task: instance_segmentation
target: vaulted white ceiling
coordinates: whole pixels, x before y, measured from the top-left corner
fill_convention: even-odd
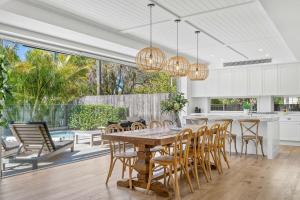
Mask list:
[[[199,44],[199,55],[201,60],[216,66],[223,62],[238,61],[267,58],[272,58],[274,63],[296,62],[296,58],[285,42],[281,35],[258,0],[139,0],[44,0],[6,0],[0,7],[0,9],[32,19],[38,20],[51,26],[59,27],[78,34],[76,41],[100,48],[104,48],[133,57],[141,47],[147,45],[149,37],[149,12],[148,3],[153,1],[156,5],[153,9],[153,42],[167,52],[170,56],[176,52],[176,26],[174,19],[179,17],[182,21],[179,25],[179,51],[194,62],[196,55],[196,40],[195,31],[200,29]],[[63,32],[56,31],[48,34],[55,36]],[[72,39],[72,33],[64,34],[64,39],[67,39],[67,34]],[[49,17],[43,15],[42,9],[48,12]],[[20,4],[27,5],[26,9],[20,9]],[[67,19],[72,19],[76,21],[76,25],[72,26],[72,22]],[[98,30],[106,30],[106,35]]]

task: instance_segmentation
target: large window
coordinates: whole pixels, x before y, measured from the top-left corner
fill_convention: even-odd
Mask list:
[[[257,109],[257,102],[255,98],[216,98],[215,99],[211,99],[211,111],[243,111],[243,103],[245,102],[249,102],[251,105],[251,111],[256,111]]]
[[[274,111],[300,111],[300,97],[274,97]]]

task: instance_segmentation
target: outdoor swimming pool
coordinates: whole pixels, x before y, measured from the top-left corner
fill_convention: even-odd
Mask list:
[[[72,140],[74,139],[75,131],[69,130],[64,130],[60,131],[51,131],[50,134],[51,136],[54,141],[63,140]]]

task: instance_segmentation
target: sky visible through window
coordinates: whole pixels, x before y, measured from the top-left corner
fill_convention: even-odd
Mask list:
[[[31,50],[31,48],[18,43],[12,42],[7,40],[3,40],[3,46],[8,47],[6,46],[12,47],[13,45],[16,49],[17,54],[22,61],[25,61],[26,59],[26,52],[30,50]]]

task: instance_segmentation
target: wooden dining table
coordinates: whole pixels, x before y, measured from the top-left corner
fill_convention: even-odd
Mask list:
[[[132,181],[133,186],[142,188],[146,189],[148,181],[149,174],[149,170],[151,155],[150,149],[156,146],[165,145],[169,145],[173,143],[177,133],[181,130],[178,129],[166,128],[155,128],[151,129],[146,129],[131,131],[119,132],[108,134],[103,135],[103,140],[119,141],[131,143],[137,147],[137,160],[134,165],[134,169],[138,172],[137,178]],[[161,196],[168,197],[169,193],[166,187],[159,181],[151,182],[150,190],[155,192]],[[118,186],[125,187],[129,187],[129,180],[119,180],[117,183]],[[199,126],[192,125],[184,128],[190,128],[197,131],[197,126],[199,129]],[[158,179],[163,176],[159,176],[153,179]]]

